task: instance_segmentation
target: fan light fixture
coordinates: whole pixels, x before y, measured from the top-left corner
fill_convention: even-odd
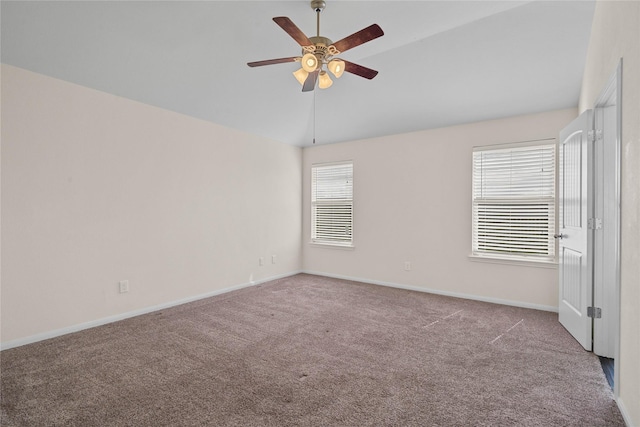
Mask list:
[[[321,71],[319,75],[319,80],[318,85],[320,89],[325,89],[330,87],[333,83],[326,71]]]
[[[296,71],[292,73],[301,85],[304,85],[305,82],[309,74],[309,73],[302,68],[301,68]]]
[[[327,67],[332,74],[337,78],[341,77],[343,73],[345,68],[345,62],[339,59],[332,59],[327,65]]]
[[[314,71],[318,68],[318,59],[314,54],[310,53],[306,53],[302,58],[301,62],[302,68],[303,69],[308,73],[310,73]]]

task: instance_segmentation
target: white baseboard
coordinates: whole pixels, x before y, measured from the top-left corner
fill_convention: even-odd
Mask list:
[[[26,337],[6,342],[0,344],[0,351],[9,349],[80,331],[137,316],[161,310],[218,295],[278,279],[295,275],[301,273],[301,271],[296,271],[288,273],[221,289],[206,293],[140,309],[102,318],[87,322]]]
[[[618,407],[620,411],[626,426],[629,427],[633,427],[638,425],[634,424],[633,424],[629,413],[624,404],[622,399],[619,397],[617,397],[616,402]]]
[[[303,273],[334,278],[390,287],[408,290],[416,291],[453,297],[499,304],[552,312],[558,312],[558,307],[508,300],[454,292],[445,291],[441,290],[415,286],[394,283],[362,278],[352,277],[327,273],[310,271],[303,271]]]

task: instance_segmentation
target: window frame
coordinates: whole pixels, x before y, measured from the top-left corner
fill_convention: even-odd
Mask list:
[[[530,141],[473,147],[472,157],[471,226],[471,260],[548,267],[555,267],[557,263],[557,244],[552,236],[557,232],[557,143],[555,138]],[[500,197],[480,197],[478,188],[482,192],[487,184],[480,187],[479,180],[477,159],[483,152],[506,153],[513,157],[513,152],[522,153],[538,149],[546,155],[551,155],[551,160],[545,158],[540,176],[535,178],[543,185],[536,187],[541,190],[539,195],[525,194],[517,195],[519,186],[510,182],[506,186],[510,188],[506,190],[507,194]],[[525,211],[529,222],[525,229],[530,235],[529,246],[524,246],[530,253],[517,252],[518,245],[526,243],[526,237],[519,241],[520,237],[514,238],[513,227],[517,220],[517,215],[511,212],[507,215],[509,227],[502,236],[498,236],[499,244],[504,246],[504,250],[483,249],[479,246],[489,247],[486,242],[492,238],[485,232],[484,245],[479,245],[478,240],[479,229],[478,222],[479,214],[478,209],[481,204],[488,205],[497,210],[497,206],[503,207],[512,206],[516,212],[518,206]],[[546,234],[545,244],[546,254],[539,253],[543,241],[530,225],[534,220],[537,210],[549,210],[545,216]],[[509,174],[509,181],[513,180],[514,171],[522,172],[524,168],[515,168],[511,165],[500,170]],[[487,228],[490,234],[501,227],[490,224]],[[544,176],[547,165],[553,169],[550,175],[548,169]],[[526,166],[530,167],[534,163],[530,162]],[[530,209],[524,208],[527,204]],[[501,182],[501,186],[507,183]]]
[[[310,234],[310,243],[314,245],[333,248],[351,249],[354,248],[354,234],[353,230],[354,220],[354,162],[350,160],[336,162],[316,163],[311,165],[311,184],[310,209],[311,213]],[[318,200],[317,195],[317,181],[316,174],[318,170],[323,169],[339,168],[347,165],[350,166],[350,183],[348,192],[351,197],[329,200]],[[340,223],[344,222],[344,207],[348,207],[350,212],[350,217],[347,222],[349,229],[349,239],[345,239],[337,237],[333,239],[329,237],[326,238],[318,236],[318,207],[327,207],[336,206],[342,208],[342,212],[338,212],[337,216],[343,215],[342,219],[338,216],[336,222]],[[327,234],[332,234],[332,232],[327,232]]]

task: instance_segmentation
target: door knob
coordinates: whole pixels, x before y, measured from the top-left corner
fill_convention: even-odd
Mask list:
[[[564,235],[565,234],[554,234],[553,238],[554,237],[556,239],[562,239],[568,236]]]

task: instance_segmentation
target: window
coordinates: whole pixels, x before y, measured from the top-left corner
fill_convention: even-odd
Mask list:
[[[473,151],[473,187],[472,256],[550,262],[555,259],[555,242],[553,236],[555,229],[555,144],[548,140],[505,146],[476,147]]]
[[[353,238],[352,234],[353,218],[353,162],[348,162],[337,163],[312,166],[312,188],[311,205],[312,213],[311,236],[311,242],[339,246],[352,246]]]

